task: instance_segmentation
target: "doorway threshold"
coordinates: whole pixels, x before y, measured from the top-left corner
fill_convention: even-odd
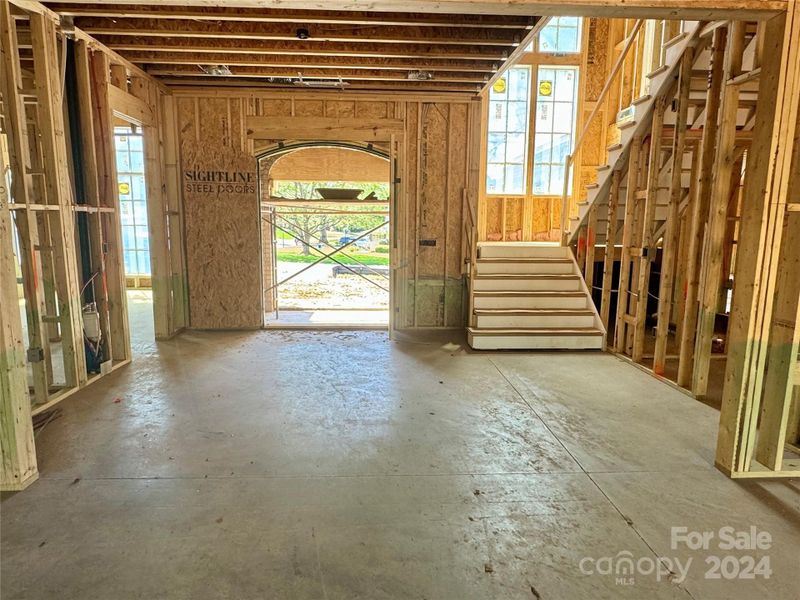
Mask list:
[[[384,330],[389,328],[389,309],[292,309],[290,310],[280,310],[276,318],[272,314],[268,314],[265,320],[265,328],[272,329],[372,329]]]

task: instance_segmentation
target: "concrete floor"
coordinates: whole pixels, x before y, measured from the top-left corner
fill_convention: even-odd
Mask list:
[[[25,492],[4,497],[0,507],[2,532],[1,599],[115,600],[398,599],[700,599],[797,600],[800,590],[800,482],[735,483],[712,468],[718,413],[610,355],[569,353],[469,353],[461,344],[390,342],[382,332],[259,331],[255,332],[190,332],[163,344],[137,340],[135,361],[62,403],[63,414],[37,437],[41,479]],[[726,524],[745,531],[752,525],[772,535],[771,548],[748,552],[670,548],[670,527],[715,531]],[[630,585],[615,581],[615,575],[587,574],[590,559],[614,558],[625,551],[645,565],[657,556],[694,561],[685,580],[638,573]],[[731,581],[705,578],[707,555],[770,557],[771,578]]]
[[[389,323],[389,309],[365,309],[357,310],[337,309],[285,310],[281,309],[277,314],[277,319],[274,313],[268,313],[265,322],[265,326],[278,328],[285,327],[294,327],[317,328],[328,326],[337,327],[364,328],[387,328]]]

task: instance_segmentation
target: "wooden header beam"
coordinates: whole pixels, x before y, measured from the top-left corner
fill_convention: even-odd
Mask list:
[[[50,9],[62,15],[79,18],[90,17],[180,19],[198,21],[229,21],[263,23],[319,24],[334,25],[367,25],[499,29],[517,29],[531,27],[535,24],[535,17],[510,15],[478,15],[454,14],[365,12],[359,11],[333,12],[329,10],[291,10],[273,9],[268,12],[262,9],[226,6],[186,8],[182,6],[154,5],[139,6],[130,4],[74,4],[67,2],[48,3]]]
[[[729,18],[746,19],[761,19],[778,12],[786,12],[788,5],[786,0],[628,0],[624,2],[613,0],[523,0],[375,0],[359,3],[345,0],[161,0],[161,6],[192,7],[238,7],[256,9],[300,9],[330,11],[348,11],[436,13],[526,16],[536,15],[547,16],[571,15],[615,18],[651,18],[713,20]],[[126,4],[139,6],[152,4],[153,0],[130,0]],[[115,0],[99,0],[94,4],[103,6],[118,5]],[[81,4],[80,0],[73,0],[65,4]],[[12,0],[16,3],[27,4],[26,0]]]
[[[248,116],[246,122],[248,139],[263,140],[339,140],[343,139],[363,141],[386,141],[402,135],[405,125],[403,119],[379,119],[304,117],[288,117],[277,120],[272,117]]]

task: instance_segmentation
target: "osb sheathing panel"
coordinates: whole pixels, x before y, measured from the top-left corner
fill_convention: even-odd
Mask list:
[[[182,191],[184,200],[190,315],[190,327],[204,329],[250,328],[262,325],[259,211],[256,194],[256,164],[254,156],[243,150],[242,106],[239,99],[203,99],[179,98],[177,106],[181,140]]]
[[[560,196],[555,203],[551,197],[535,196],[524,198],[516,197],[489,196],[480,201],[485,205],[486,223],[486,232],[482,239],[500,239],[496,237],[501,235],[503,239],[510,240],[522,232],[522,241],[546,240],[557,241],[557,233],[553,235],[550,231],[551,219],[553,223],[559,223],[556,213],[552,213],[552,207],[559,205],[561,201]],[[531,223],[526,223],[525,202],[530,203],[530,209],[527,213]],[[505,224],[503,220],[503,207],[505,203]]]
[[[586,63],[587,67],[585,75],[586,79],[584,91],[584,101],[592,102],[599,98],[607,78],[607,72],[606,63],[608,54],[609,32],[610,21],[606,19],[590,19],[590,26]]]
[[[269,116],[400,118],[405,120],[404,135],[398,140],[400,195],[397,201],[397,251],[393,259],[396,270],[396,327],[459,327],[465,323],[461,266],[462,209],[465,186],[477,187],[477,181],[467,182],[467,156],[471,144],[477,150],[477,140],[468,139],[468,101],[423,102],[394,96],[342,99],[342,94],[318,93],[299,93],[292,97],[266,92],[243,94],[239,90],[226,99],[217,92],[205,94],[198,90],[196,97],[181,95],[178,103],[184,172],[190,161],[209,166],[217,159],[224,168],[256,168],[252,142],[246,140],[242,115]],[[192,326],[207,328],[253,327],[262,323],[261,272],[258,204],[255,193],[223,202],[195,197],[187,201],[187,246],[190,250],[189,269]],[[429,245],[420,245],[418,240],[426,240]]]
[[[278,158],[270,170],[270,178],[276,181],[314,181],[318,182],[341,181],[364,182],[388,182],[390,176],[389,169],[389,162],[384,158],[363,152],[341,148],[304,148],[287,154]]]

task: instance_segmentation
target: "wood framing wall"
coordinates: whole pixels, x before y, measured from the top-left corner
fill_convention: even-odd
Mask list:
[[[3,300],[0,321],[4,351],[0,379],[2,393],[3,455],[2,489],[20,489],[36,477],[36,463],[31,434],[31,419],[75,392],[131,360],[113,131],[113,121],[122,118],[144,129],[146,174],[154,293],[154,319],[157,338],[167,338],[185,326],[185,304],[179,196],[177,190],[175,150],[162,118],[162,104],[169,92],[155,80],[77,29],[63,42],[59,17],[36,2],[25,3],[21,9],[4,0],[0,2],[2,129],[3,162],[10,168],[12,184],[0,200],[0,226],[2,233]],[[85,350],[84,306],[96,306],[100,322],[99,368],[89,368]],[[22,275],[24,316],[15,285],[17,261]],[[32,370],[32,385],[28,388],[26,370]],[[14,255],[13,239],[18,241],[18,252]]]
[[[669,67],[675,74],[664,94],[654,93],[651,109],[641,120],[648,128],[634,136],[615,172],[606,201],[616,215],[621,181],[627,180],[624,211],[609,220],[600,309],[604,322],[609,322],[609,344],[619,354],[650,370],[665,382],[668,376],[696,397],[713,404],[722,403],[716,461],[719,468],[733,477],[800,477],[800,280],[798,274],[800,223],[800,198],[796,182],[800,180],[800,5],[793,0],[789,13],[758,22],[723,21],[704,24],[696,38]],[[620,96],[625,98],[639,79],[638,64],[654,51],[649,42],[642,48],[637,40],[630,65],[621,69]],[[579,263],[585,259],[587,283],[591,275],[586,233],[578,233],[575,248]],[[622,242],[619,276],[614,274],[614,234],[621,228]],[[673,47],[673,26],[664,24],[664,44]],[[582,226],[591,238],[591,211]],[[732,307],[726,308],[726,297],[732,286]],[[613,142],[613,125],[606,136]]]
[[[477,188],[477,135],[480,103],[466,98],[425,99],[324,92],[259,92],[243,90],[219,91],[199,89],[177,91],[175,97],[182,161],[191,324],[195,328],[256,328],[263,323],[260,217],[257,187],[246,182],[256,182],[256,155],[280,142],[317,139],[375,143],[393,151],[396,162],[395,203],[393,209],[392,244],[394,323],[396,328],[461,327],[465,324],[462,237],[464,196]],[[202,184],[195,179],[210,172],[243,184],[237,188],[218,181]]]

